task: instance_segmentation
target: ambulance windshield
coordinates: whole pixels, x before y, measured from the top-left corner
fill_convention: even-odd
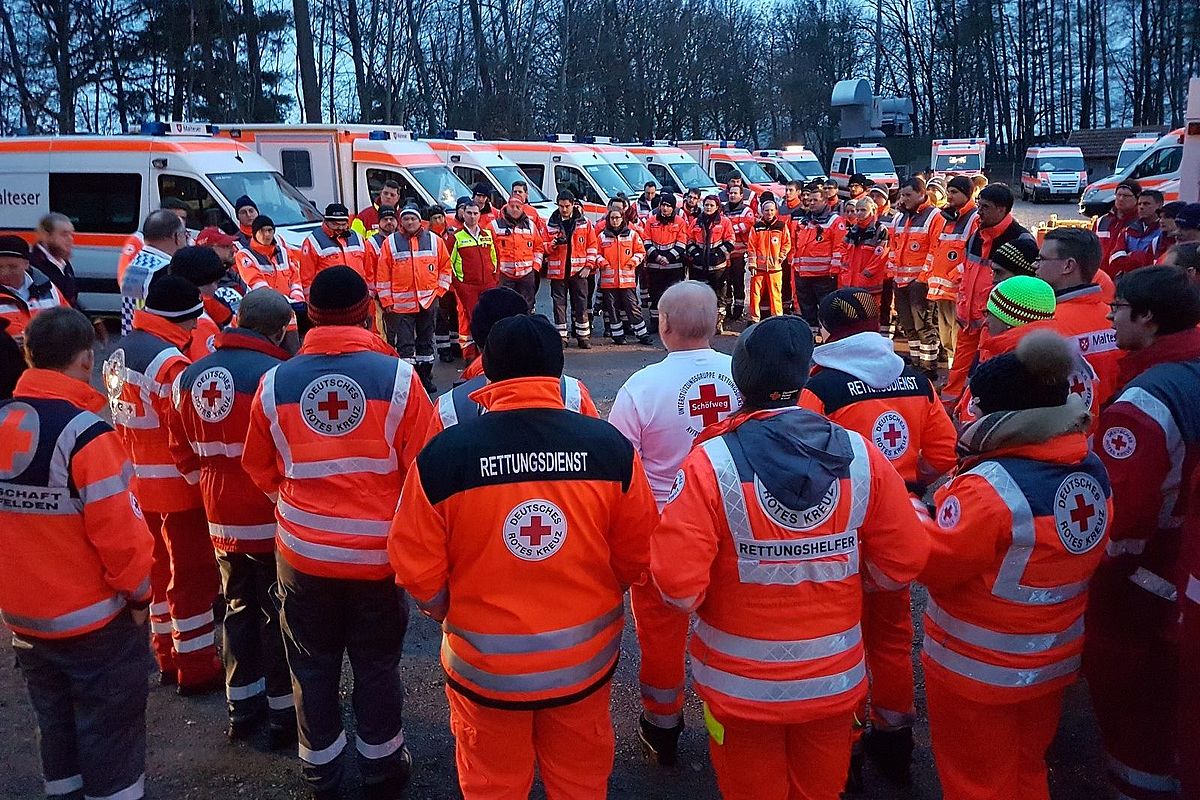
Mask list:
[[[711,177],[696,163],[692,161],[680,161],[669,165],[684,188],[697,188],[706,189],[711,188],[715,194],[717,189]]]
[[[547,198],[537,185],[524,174],[519,167],[507,165],[490,166],[491,172],[507,191],[511,192],[513,183],[517,181],[524,181],[528,187],[529,203],[542,203],[549,202]]]
[[[854,167],[857,172],[865,175],[870,174],[889,174],[895,172],[895,167],[890,157],[884,156],[856,156],[854,162]]]
[[[662,188],[660,183],[641,162],[619,162],[614,165],[622,177],[639,196],[647,182],[653,182],[658,188]]]
[[[277,227],[289,226],[322,221],[322,216],[301,192],[286,182],[280,174],[273,172],[235,172],[208,174],[209,178],[232,207],[236,199],[244,195],[253,199],[260,213],[270,217]]]
[[[585,170],[598,186],[606,198],[611,199],[622,193],[631,197],[631,188],[610,164],[588,164],[583,166]]]
[[[446,209],[454,209],[458,197],[471,195],[472,191],[445,166],[430,166],[426,167],[411,167],[410,171],[415,179],[428,194],[437,202]]]
[[[977,172],[981,170],[981,162],[979,154],[969,153],[938,153],[933,169],[938,172],[952,172],[958,170],[972,172]]]

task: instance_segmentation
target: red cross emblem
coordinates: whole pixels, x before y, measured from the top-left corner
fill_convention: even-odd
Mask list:
[[[1114,448],[1119,451],[1123,451],[1129,443],[1124,436],[1119,433],[1112,437],[1111,442]]]
[[[544,539],[552,535],[553,531],[551,527],[544,522],[541,516],[532,516],[528,521],[520,530],[520,536],[528,541],[530,547],[539,547]]]
[[[1095,507],[1087,502],[1085,497],[1080,494],[1075,494],[1074,499],[1075,504],[1070,513],[1071,521],[1077,525],[1081,533],[1086,531],[1091,518],[1095,515]]]
[[[29,413],[23,407],[8,412],[0,426],[0,441],[5,445],[0,450],[0,471],[12,474],[19,461],[26,461],[20,457],[27,455],[34,446],[35,431],[30,429],[26,423],[29,418]]]
[[[703,384],[699,390],[699,397],[689,401],[689,416],[701,418],[702,424],[706,427],[717,422],[722,413],[727,413],[731,410],[730,399],[729,395],[719,395],[715,384]]]
[[[341,413],[349,408],[349,403],[342,399],[338,393],[334,391],[329,391],[325,399],[319,402],[316,407],[320,411],[328,417],[330,421],[335,422],[340,418]]]
[[[217,403],[222,399],[223,395],[218,386],[218,382],[214,380],[209,383],[208,387],[201,392],[201,396],[205,403],[210,407],[216,407]]]
[[[1085,394],[1087,388],[1086,384],[1079,375],[1073,375],[1071,379],[1070,388],[1071,393],[1081,396]]]
[[[898,429],[894,423],[891,423],[887,429],[880,435],[887,441],[889,448],[895,448],[900,439],[903,437],[903,433]]]

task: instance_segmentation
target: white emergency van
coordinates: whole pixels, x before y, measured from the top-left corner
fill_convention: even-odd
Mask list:
[[[1180,177],[1184,151],[1185,129],[1180,127],[1157,139],[1153,146],[1145,150],[1124,168],[1087,186],[1080,200],[1080,211],[1086,216],[1096,216],[1106,213],[1112,206],[1117,184],[1127,179],[1137,180],[1142,189],[1155,189],[1163,192],[1167,202],[1180,199]]]
[[[1087,185],[1087,172],[1082,151],[1079,147],[1059,146],[1035,146],[1027,149],[1022,167],[1021,180],[1021,195],[1023,199],[1039,202],[1045,200],[1070,198],[1079,201]]]
[[[815,153],[802,145],[790,145],[783,149],[767,149],[754,151],[754,157],[766,172],[776,181],[783,184],[796,180],[803,184],[815,179],[824,179],[826,175]]]
[[[530,204],[545,218],[554,210],[554,204],[542,191],[538,182],[529,179],[512,159],[501,153],[495,143],[479,141],[475,131],[457,130],[447,130],[435,137],[423,139],[444,161],[453,173],[472,191],[477,184],[482,183],[489,185],[502,202],[511,194],[513,183],[524,180],[528,187]]]
[[[988,140],[984,138],[961,138],[959,139],[933,139],[931,147],[931,171],[937,175],[947,178],[960,175],[970,177],[984,173]]]
[[[120,312],[120,300],[116,276],[117,259],[128,237],[138,231],[146,216],[168,198],[182,200],[188,207],[188,227],[194,232],[212,224],[235,230],[234,201],[243,194],[252,197],[262,213],[272,217],[286,241],[300,242],[322,219],[310,202],[264,159],[238,142],[213,136],[213,126],[198,123],[158,122],[145,124],[138,135],[98,136],[94,135],[40,136],[0,139],[0,231],[17,233],[32,241],[38,220],[52,210],[70,217],[76,232],[72,262],[80,290],[80,305],[96,316]]]
[[[394,126],[249,123],[221,127],[221,134],[250,147],[278,168],[287,180],[307,195],[321,209],[332,202],[342,202],[353,212],[368,207],[387,180],[394,180],[400,184],[402,202],[411,202],[423,208],[437,204],[452,214],[457,198],[471,192],[446,166],[441,157],[425,142],[416,141],[410,132]]]
[[[584,142],[589,144],[603,158],[615,168],[630,188],[629,197],[634,200],[641,196],[647,182],[653,182],[659,190],[663,189],[663,185],[647,168],[644,163],[629,151],[626,146],[616,144],[611,137],[601,136],[584,137]]]
[[[759,196],[764,192],[768,191],[778,198],[783,196],[783,185],[768,174],[742,142],[729,140],[693,140],[676,142],[676,146],[694,157],[700,165],[722,189],[726,187],[731,177],[740,176],[744,184],[754,196]]]
[[[702,195],[718,193],[719,188],[693,157],[666,140],[646,140],[639,144],[625,144],[626,149],[642,162],[657,181],[662,189],[682,196],[690,189],[698,189]]]
[[[513,141],[494,141],[501,153],[515,162],[533,183],[537,183],[548,198],[553,201],[561,190],[567,189],[582,201],[584,213],[592,220],[601,218],[607,210],[607,203],[619,194],[629,195],[631,189],[614,167],[589,145],[579,142],[573,134],[549,134],[543,142]]]
[[[839,196],[849,198],[849,178],[856,174],[861,174],[874,184],[882,186],[890,191],[899,188],[899,181],[891,155],[885,148],[879,145],[864,144],[860,145],[837,147],[832,157],[829,175],[838,185]]]

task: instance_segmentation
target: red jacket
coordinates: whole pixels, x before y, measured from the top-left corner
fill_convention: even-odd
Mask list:
[[[793,221],[792,263],[797,277],[823,277],[835,274],[841,263],[841,254],[847,229],[847,222],[844,218],[822,206],[820,215],[806,214]]]
[[[682,266],[688,241],[688,233],[691,224],[682,212],[677,211],[671,218],[665,220],[658,211],[650,215],[644,221],[642,227],[643,243],[647,252],[646,263],[647,268],[677,268]],[[667,263],[659,263],[659,257],[665,258]]]
[[[398,502],[402,476],[425,443],[433,408],[412,367],[391,354],[391,349],[371,332],[358,327],[324,326],[310,330],[298,355],[266,372],[254,401],[241,464],[261,491],[277,498],[277,545],[280,555],[297,571],[318,576],[354,580],[377,580],[390,577],[385,538]]]
[[[1111,210],[1094,220],[1093,229],[1100,241],[1102,250],[1101,266],[1107,268],[1117,245],[1119,236],[1126,227],[1138,219],[1136,211],[1126,217],[1121,217],[1116,214],[1115,210]]]
[[[253,484],[241,464],[253,399],[264,373],[288,358],[290,354],[255,333],[233,327],[219,336],[216,352],[191,365],[178,376],[173,387],[173,401],[177,412],[171,430],[170,448],[183,473],[199,472],[199,485],[214,547],[225,552],[270,552],[274,549],[275,523],[275,503]]]
[[[725,203],[722,209],[722,216],[729,221],[733,234],[734,249],[732,255],[745,255],[748,249],[748,243],[750,232],[756,220],[756,213],[752,210],[750,202],[743,201],[738,207],[734,208],[731,203]]]
[[[1126,225],[1113,237],[1112,252],[1107,261],[1102,265],[1107,273],[1115,278],[1126,272],[1157,263],[1170,247],[1170,242],[1164,234],[1157,220],[1147,223],[1139,218]]]
[[[132,602],[143,607],[149,602],[153,541],[130,489],[128,457],[119,437],[98,415],[105,406],[104,397],[84,383],[57,372],[30,368],[18,379],[13,400],[0,402],[0,458],[6,466],[0,499],[0,617],[19,636],[55,639],[80,635],[104,626]]]
[[[865,226],[856,223],[848,227],[842,237],[839,248],[836,252],[834,265],[838,276],[838,288],[859,287],[879,293],[887,276],[887,265],[890,239],[888,229],[877,220],[872,220]]]
[[[712,218],[702,213],[697,216],[690,227],[686,252],[693,267],[703,271],[724,269],[727,265],[728,256],[735,248],[735,236],[731,222],[718,211]]]
[[[651,541],[651,570],[666,603],[684,611],[695,610],[698,619],[690,645],[693,678],[698,693],[717,715],[776,724],[796,724],[850,711],[866,694],[866,674],[861,630],[863,582],[877,576],[887,583],[908,583],[925,563],[929,546],[901,478],[879,451],[854,434],[804,409],[739,413],[705,429],[684,462]]]
[[[1022,237],[1033,238],[1031,233],[1014,220],[1010,213],[997,225],[990,227],[979,227],[967,241],[962,277],[956,304],[956,315],[961,326],[974,330],[982,329],[987,300],[993,286],[990,255],[994,248]]]
[[[175,412],[171,400],[171,389],[176,377],[191,364],[182,351],[188,348],[191,333],[143,309],[134,314],[132,332],[121,340],[120,345],[105,362],[103,370],[114,425],[130,452],[134,475],[133,489],[143,509],[159,514],[200,508],[202,504],[198,488],[199,474],[194,471],[183,473],[179,469],[169,447],[169,422]]]
[[[28,268],[24,291],[25,297],[11,287],[0,284],[0,318],[7,319],[9,323],[7,331],[19,344],[23,343],[25,329],[34,317],[46,309],[69,305],[57,288],[44,274],[34,268]]]

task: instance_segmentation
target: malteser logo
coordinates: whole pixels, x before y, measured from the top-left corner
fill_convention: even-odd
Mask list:
[[[38,192],[14,192],[0,186],[0,206],[11,206],[18,207],[37,206],[41,204],[42,193]]]

